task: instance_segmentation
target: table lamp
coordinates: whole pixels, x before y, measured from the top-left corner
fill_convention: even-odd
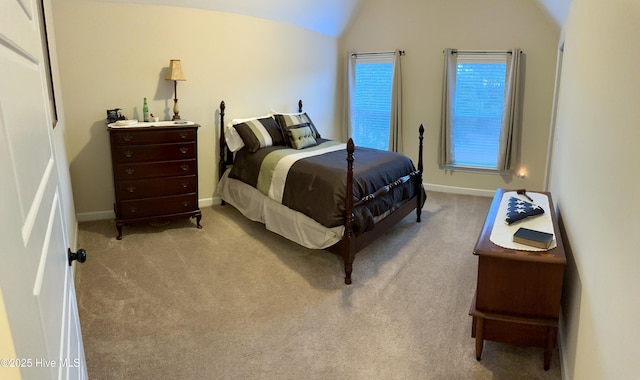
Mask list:
[[[178,101],[177,94],[177,81],[187,81],[182,71],[181,63],[179,59],[171,59],[170,61],[169,70],[165,80],[174,80],[174,105],[173,110],[174,114],[172,120],[180,120]]]

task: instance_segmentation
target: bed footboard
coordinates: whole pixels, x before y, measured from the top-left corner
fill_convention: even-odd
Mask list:
[[[345,277],[345,284],[352,284],[351,278],[354,258],[357,252],[373,241],[378,236],[401,220],[415,208],[416,212],[416,222],[421,222],[421,210],[424,202],[422,185],[423,159],[423,143],[424,127],[421,123],[419,130],[419,153],[417,169],[411,173],[398,179],[363,197],[354,204],[353,199],[353,166],[355,146],[351,138],[347,144],[347,171],[345,209],[345,230],[343,238],[337,245],[330,249],[341,255],[344,263]],[[374,229],[356,237],[353,232],[354,208],[363,205],[376,198],[388,193],[394,188],[412,180],[415,185],[416,195],[402,206],[386,217],[374,227]],[[411,202],[415,199],[415,203]]]

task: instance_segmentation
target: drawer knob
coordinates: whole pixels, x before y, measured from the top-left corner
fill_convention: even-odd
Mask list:
[[[186,154],[189,150],[188,147],[180,147],[180,151],[182,154]]]
[[[127,158],[131,158],[133,156],[133,152],[129,150],[128,150],[124,152],[124,154]]]
[[[135,171],[136,170],[132,168],[128,168],[124,171],[129,175],[132,175]]]
[[[186,139],[187,137],[187,133],[183,132],[180,133],[180,138],[182,139]]]
[[[132,141],[133,137],[131,134],[127,134],[123,135],[123,140],[127,142],[128,142]]]
[[[137,211],[137,207],[133,206],[131,206],[130,208],[129,206],[129,210],[131,213],[135,213]]]
[[[182,171],[188,171],[190,167],[189,166],[188,164],[182,164],[184,165],[180,165],[182,166],[180,167]]]
[[[187,188],[189,186],[189,182],[188,182],[184,181],[186,182],[181,182],[181,186],[184,188]]]
[[[188,207],[190,203],[189,201],[183,201],[182,203],[184,207]]]
[[[133,193],[136,189],[136,187],[134,186],[131,186],[127,187],[127,189],[129,193]]]

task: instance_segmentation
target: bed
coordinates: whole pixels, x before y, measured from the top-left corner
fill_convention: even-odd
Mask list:
[[[219,174],[218,192],[224,206],[227,202],[238,209],[245,217],[265,224],[266,228],[307,248],[328,250],[341,256],[344,262],[345,284],[351,284],[354,259],[357,253],[413,211],[416,210],[416,221],[420,222],[422,206],[426,200],[426,194],[422,185],[422,157],[424,128],[421,124],[418,130],[419,157],[417,169],[409,158],[397,153],[355,146],[352,139],[345,143],[322,138],[309,116],[302,110],[302,101],[298,102],[298,113],[272,113],[263,116],[244,119],[235,119],[225,124],[225,101],[220,102]]]

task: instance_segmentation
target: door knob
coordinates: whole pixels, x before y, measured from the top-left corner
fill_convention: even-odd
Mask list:
[[[71,266],[73,260],[77,260],[79,263],[83,263],[86,261],[87,255],[86,251],[82,248],[77,251],[78,252],[72,252],[69,247],[68,250],[68,258],[69,266]]]

